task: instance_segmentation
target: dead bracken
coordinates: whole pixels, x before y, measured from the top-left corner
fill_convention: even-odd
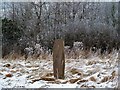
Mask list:
[[[94,77],[90,77],[90,80],[96,82],[96,79]]]
[[[77,78],[75,79],[70,79],[69,81],[70,83],[74,83],[78,81],[79,80],[81,80],[81,78]]]
[[[12,77],[13,75],[9,73],[4,76],[8,77]]]

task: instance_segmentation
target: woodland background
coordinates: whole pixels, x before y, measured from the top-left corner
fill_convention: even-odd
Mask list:
[[[1,4],[2,8],[1,10],[2,14],[0,18],[2,21],[2,35],[3,33],[2,42],[2,55],[3,57],[12,53],[16,53],[20,55],[24,55],[25,54],[24,49],[27,47],[32,47],[34,53],[34,48],[36,44],[38,44],[42,47],[44,51],[52,51],[53,44],[55,39],[64,39],[65,41],[65,45],[70,47],[71,48],[73,47],[73,43],[76,42],[82,42],[83,46],[82,45],[82,50],[91,50],[95,51],[99,49],[101,50],[101,54],[102,53],[107,50],[109,54],[113,49],[117,49],[117,51],[120,47],[120,33],[119,26],[120,22],[118,15],[119,14],[118,5],[120,3],[110,2],[4,2]]]

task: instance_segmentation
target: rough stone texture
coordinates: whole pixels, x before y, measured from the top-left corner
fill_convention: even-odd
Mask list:
[[[53,63],[54,77],[57,79],[64,79],[64,73],[65,65],[65,61],[64,48],[64,41],[60,39],[56,39],[58,40],[55,40],[53,48]]]

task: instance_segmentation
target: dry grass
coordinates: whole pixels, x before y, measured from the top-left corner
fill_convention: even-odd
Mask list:
[[[87,59],[95,56],[96,58],[96,56],[100,58],[101,59],[105,59],[103,58],[107,59],[105,58],[111,59],[109,58],[114,58],[115,56],[119,51],[115,50],[114,49],[111,53],[107,53],[107,52],[103,54],[100,54],[100,50],[96,51],[98,52],[93,52],[89,50],[79,50],[79,49],[75,51],[72,49],[65,51],[65,58],[68,59],[82,59],[80,58],[85,59]],[[51,54],[49,54],[44,52],[39,55],[33,54],[35,55],[28,56],[28,58],[26,59],[30,60],[34,60],[38,59],[41,60],[42,59],[47,60],[52,59],[53,55]],[[20,59],[25,60],[25,55],[21,55],[16,53],[12,53],[10,54],[5,56],[3,59],[9,59],[13,60]],[[88,62],[88,64],[95,64],[94,60],[93,62],[89,61],[91,62]]]
[[[38,81],[41,80],[50,84],[52,83],[53,84],[71,84],[75,83],[80,85],[80,87],[87,87],[94,88],[95,85],[91,86],[92,85],[83,84],[86,83],[93,82],[98,85],[103,84],[101,83],[106,83],[113,82],[117,79],[117,72],[116,68],[118,53],[117,51],[111,53],[107,55],[102,59],[99,58],[103,58],[101,56],[91,52],[84,52],[82,51],[78,54],[80,55],[79,58],[81,59],[67,59],[66,57],[65,74],[65,80],[57,80],[52,77],[54,77],[53,72],[53,62],[52,55],[42,53],[44,54],[40,55],[36,60],[34,56],[33,57],[29,56],[27,60],[25,62],[26,64],[24,65],[24,56],[20,57],[18,56],[19,58],[23,58],[23,59],[13,60],[13,58],[10,62],[9,59],[7,60],[0,61],[4,63],[4,65],[0,66],[3,67],[3,70],[1,70],[2,72],[6,70],[5,68],[11,69],[10,70],[10,71],[13,75],[13,76],[17,75],[17,72],[21,72],[20,76],[21,75],[25,75],[24,74],[28,75],[27,80],[32,82],[33,84]],[[87,58],[83,59],[82,55],[84,55],[86,54],[84,53],[89,54]],[[13,78],[8,75],[9,76],[5,78]],[[98,57],[92,57],[96,55]],[[78,56],[74,57],[74,58],[78,58]],[[19,62],[23,62],[21,64],[21,66]],[[12,56],[16,55],[17,56],[17,54],[15,54]],[[45,58],[41,57],[44,56],[45,56]],[[5,61],[7,62],[5,63],[4,61]],[[112,84],[116,85],[114,83]],[[80,54],[83,53],[85,54]],[[72,56],[70,57],[73,58]],[[110,65],[112,66],[109,66]]]

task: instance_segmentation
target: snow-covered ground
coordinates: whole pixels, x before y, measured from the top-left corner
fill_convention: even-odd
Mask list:
[[[86,59],[66,59],[65,68],[65,79],[63,80],[57,79],[59,80],[54,79],[53,74],[53,65],[52,58],[51,58],[47,60],[26,60],[28,61],[22,60],[0,60],[0,89],[5,88],[57,88],[83,88],[87,87],[92,88],[114,88],[118,86],[118,60],[116,55],[114,55],[109,58],[100,59],[99,57],[93,57]]]

